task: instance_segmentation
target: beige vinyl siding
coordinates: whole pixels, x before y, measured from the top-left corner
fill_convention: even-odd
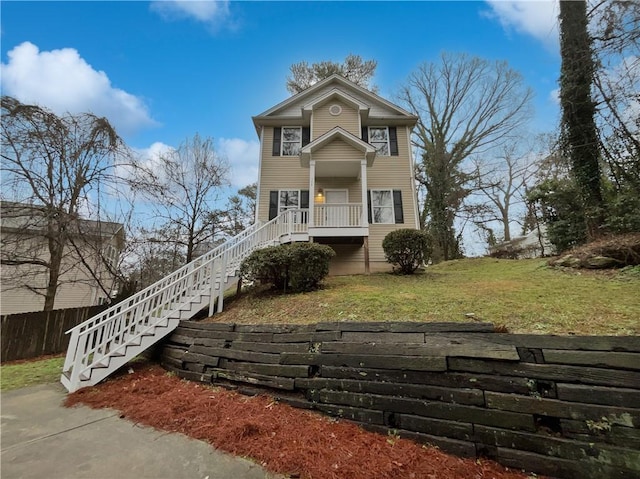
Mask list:
[[[360,180],[356,178],[334,177],[325,177],[321,178],[317,178],[315,184],[317,194],[318,188],[327,189],[344,189],[348,190],[348,203],[361,203],[362,199],[361,194],[361,184]]]
[[[359,161],[364,159],[364,153],[356,149],[342,140],[338,138],[323,147],[312,155],[312,160],[321,161],[339,161],[344,160]]]
[[[269,197],[270,191],[285,189],[294,189],[303,190],[309,188],[309,169],[301,167],[299,156],[272,156],[274,127],[266,127],[264,130],[264,138],[262,146],[262,158],[260,176],[260,196],[258,202],[258,219],[262,221],[267,221],[269,216]]]
[[[360,138],[360,128],[359,115],[355,108],[337,100],[332,100],[314,109],[312,119],[312,141],[337,126],[338,126]],[[329,109],[333,105],[339,105],[342,109],[341,114],[336,116],[330,114]]]
[[[362,245],[352,244],[346,244],[342,245],[330,245],[336,253],[336,255],[331,261],[329,275],[340,275],[363,274],[365,273],[364,257],[364,249]]]
[[[44,306],[44,297],[26,289],[13,287],[25,283],[27,277],[30,284],[35,287],[46,287],[48,276],[47,271],[43,268],[31,265],[23,265],[19,267],[2,266],[2,288],[0,306],[1,314],[12,314],[24,312],[41,311]],[[82,265],[76,253],[67,248],[64,254],[63,262],[60,269],[61,274],[54,304],[54,309],[61,309],[97,305],[99,297],[106,297],[93,278]],[[95,247],[86,245],[83,255],[85,260],[102,279],[108,290],[113,284],[114,278],[107,272],[106,268],[97,266],[101,262],[95,254]],[[42,258],[48,258],[48,252],[41,238],[29,238],[24,241],[36,245],[40,242],[43,246],[39,249]],[[16,272],[21,276],[18,281],[13,280]],[[116,244],[113,238],[112,243]]]
[[[412,185],[412,169],[410,153],[407,149],[408,141],[406,127],[397,127],[397,136],[399,152],[399,156],[377,156],[374,163],[373,167],[368,170],[368,179],[367,190],[382,189],[401,190],[402,196],[404,223],[400,224],[370,224],[369,229],[369,253],[372,272],[389,270],[390,266],[386,261],[382,247],[382,242],[388,233],[397,229],[410,228],[415,228],[416,222],[415,218],[417,213],[415,209],[414,192]]]
[[[311,96],[306,97],[298,102],[294,102],[279,110],[272,113],[273,116],[293,117],[300,115],[300,108],[304,105],[311,103],[316,99],[321,97],[330,91],[336,88],[336,84],[329,84],[318,90]],[[350,97],[370,106],[369,117],[389,117],[390,115],[402,117],[382,103],[376,101],[372,101],[371,97],[366,97],[353,89],[346,92]]]

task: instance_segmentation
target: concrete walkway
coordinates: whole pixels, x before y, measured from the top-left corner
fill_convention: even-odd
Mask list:
[[[270,474],[255,463],[217,451],[206,443],[178,434],[171,434],[140,426],[119,418],[119,413],[108,409],[93,410],[85,406],[65,408],[62,404],[67,391],[59,384],[48,384],[0,393],[1,423],[1,449],[0,478],[5,479],[32,478],[63,479],[163,478],[172,479],[274,479],[279,476]]]

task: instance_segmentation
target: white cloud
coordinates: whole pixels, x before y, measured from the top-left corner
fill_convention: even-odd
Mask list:
[[[158,12],[165,20],[179,20],[187,18],[191,18],[203,23],[206,23],[212,26],[219,26],[230,19],[229,0],[218,1],[212,0],[159,0],[151,2],[151,10]]]
[[[242,139],[234,138],[231,139],[221,138],[218,141],[217,152],[228,159],[231,169],[231,185],[238,187],[242,187],[257,181],[258,179],[258,170],[260,147],[259,141],[246,141]]]
[[[104,71],[97,71],[83,59],[74,48],[66,48],[41,52],[37,46],[29,42],[24,42],[8,52],[8,62],[0,64],[0,74],[3,94],[12,96],[24,103],[34,103],[52,110],[55,114],[90,112],[97,115],[107,117],[120,133],[132,132],[142,127],[155,125],[147,108],[141,99],[121,89],[114,87]]]
[[[549,92],[549,98],[554,104],[559,105],[560,105],[560,89],[559,87],[555,89],[554,89]]]
[[[558,0],[485,0],[492,10],[484,14],[490,18],[497,19],[506,31],[512,30],[532,36],[545,44],[548,48],[557,49],[559,44],[558,21],[558,15],[559,11]]]

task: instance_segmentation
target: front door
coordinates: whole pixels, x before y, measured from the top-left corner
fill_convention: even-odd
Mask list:
[[[340,227],[349,226],[348,215],[349,217],[348,196],[348,190],[344,189],[325,189],[325,196],[326,226],[331,227]]]

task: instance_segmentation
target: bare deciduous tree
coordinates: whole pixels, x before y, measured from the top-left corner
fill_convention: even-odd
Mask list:
[[[416,175],[419,183],[426,191],[424,204],[421,212],[422,225],[431,231],[435,241],[434,256],[438,259],[450,259],[460,255],[454,227],[454,219],[464,200],[469,194],[473,173],[463,171],[463,164],[468,158],[504,141],[530,118],[531,90],[525,86],[521,75],[503,62],[492,62],[463,54],[459,55],[443,54],[439,63],[424,63],[409,77],[408,84],[401,90],[400,98],[419,119],[414,132],[414,145],[418,148],[419,158],[416,165]]]
[[[157,237],[168,243],[174,243],[183,248],[186,264],[193,259],[196,248],[205,246],[212,242],[217,232],[216,216],[212,215],[221,188],[226,185],[229,166],[227,161],[215,152],[213,138],[203,138],[196,134],[193,138],[187,139],[178,147],[163,154],[150,164],[139,163],[136,169],[135,186],[147,199],[151,200],[156,223],[154,229],[163,233]],[[172,233],[167,237],[166,232]]]
[[[514,212],[517,207],[525,205],[527,188],[536,171],[536,165],[531,151],[522,151],[520,141],[502,145],[494,162],[490,166],[476,160],[476,181],[475,192],[486,207],[484,211],[475,219],[476,223],[499,223],[503,232],[501,240],[506,241],[511,241],[511,223],[518,223],[522,226],[519,216],[523,216],[522,211]]]
[[[4,279],[16,288],[25,289],[44,298],[44,310],[53,310],[57,291],[64,282],[87,281],[87,277],[77,278],[69,273],[80,264],[109,297],[112,287],[113,275],[118,273],[111,254],[103,250],[103,240],[113,233],[114,223],[105,221],[104,201],[109,201],[112,207],[116,202],[113,195],[118,183],[114,173],[117,161],[128,156],[127,148],[108,121],[89,113],[59,116],[40,106],[24,104],[11,97],[3,96],[1,102],[2,177],[3,197],[12,201],[3,204],[2,266],[11,266],[3,271]],[[109,274],[109,285],[103,282],[105,269]],[[92,222],[82,220],[81,216],[88,216]]]
[[[588,13],[589,23],[589,32],[593,41],[593,51],[595,59],[594,90],[594,100],[596,104],[595,119],[600,141],[600,148],[615,186],[619,189],[628,189],[636,196],[640,194],[640,3],[636,1],[618,0],[608,0],[595,3]]]

